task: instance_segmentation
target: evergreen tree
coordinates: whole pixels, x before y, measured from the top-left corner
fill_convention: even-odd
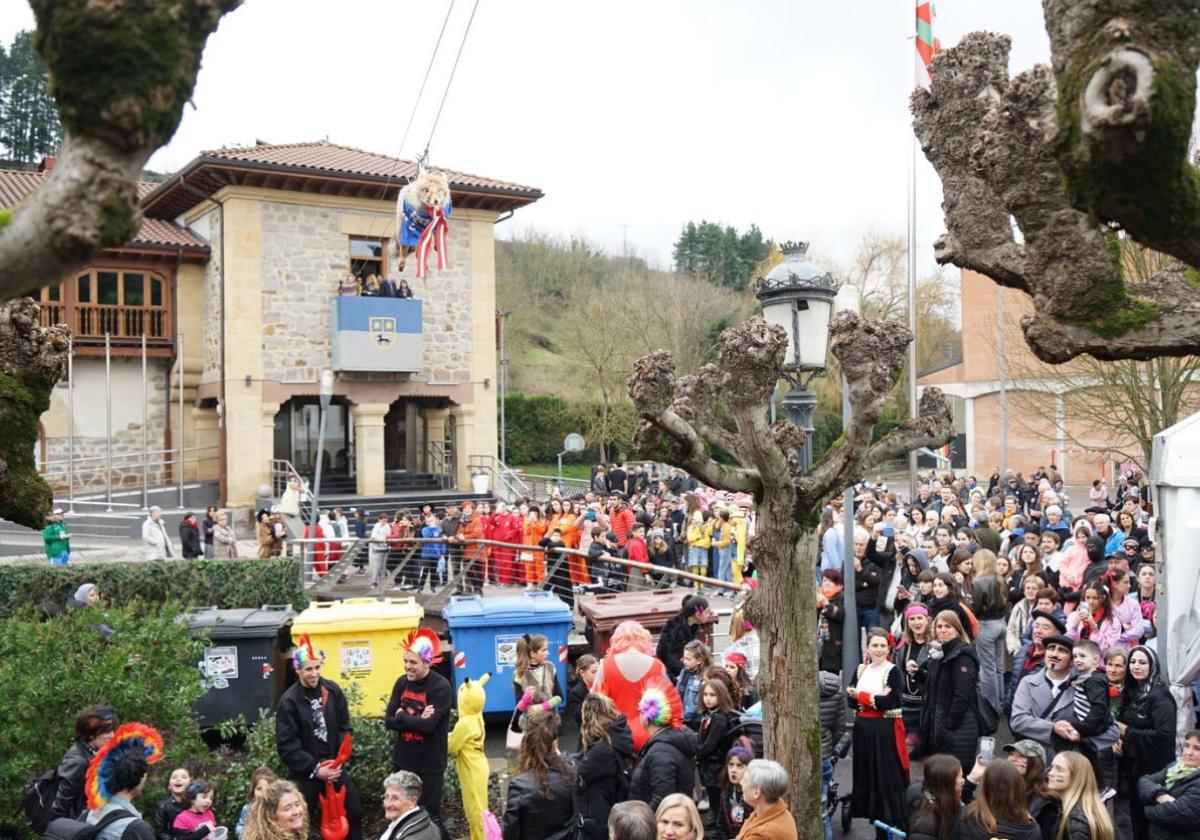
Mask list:
[[[0,57],[0,144],[3,148],[5,157],[24,162],[35,162],[44,156],[56,154],[63,135],[54,101],[50,93],[46,68],[34,49],[32,32],[23,31],[17,33],[7,54]]]
[[[771,254],[772,243],[765,239],[756,225],[751,225],[745,234],[739,234],[736,228],[701,220],[699,224],[688,222],[684,227],[673,251],[676,270],[687,275],[704,279],[715,285],[736,290],[745,288],[753,277],[757,266]]]

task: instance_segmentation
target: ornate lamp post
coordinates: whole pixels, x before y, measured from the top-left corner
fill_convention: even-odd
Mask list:
[[[783,406],[789,418],[806,436],[801,462],[802,469],[807,472],[812,463],[813,417],[817,401],[815,393],[808,387],[813,377],[824,373],[829,340],[829,323],[839,285],[828,272],[807,260],[808,242],[789,242],[780,246],[786,259],[759,281],[754,292],[762,305],[763,316],[769,324],[781,326],[787,332],[789,341],[784,364],[785,376],[792,387],[783,396]]]

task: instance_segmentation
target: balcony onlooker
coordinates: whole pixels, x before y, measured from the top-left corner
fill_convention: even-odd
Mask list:
[[[400,279],[397,284],[396,297],[404,299],[412,299],[414,295],[413,291],[405,279]]]
[[[367,276],[360,293],[363,296],[370,296],[377,297],[382,296],[381,286],[378,277],[374,273]]]
[[[380,296],[383,297],[393,298],[397,297],[397,288],[395,282],[385,276],[380,278]]]
[[[338,286],[338,294],[342,296],[358,296],[360,293],[360,286],[358,277],[352,273],[347,273]]]

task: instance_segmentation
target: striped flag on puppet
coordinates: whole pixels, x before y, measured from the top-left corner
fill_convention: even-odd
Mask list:
[[[941,49],[940,42],[934,35],[934,27],[937,17],[936,9],[932,0],[916,0],[915,42],[916,46],[916,79],[918,84],[927,89],[930,87],[931,81],[930,65],[933,58]]]

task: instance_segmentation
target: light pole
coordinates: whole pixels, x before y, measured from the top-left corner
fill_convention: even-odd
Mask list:
[[[319,501],[324,451],[324,442],[328,410],[330,405],[334,382],[334,374],[332,370],[326,369],[321,372],[319,388],[319,417],[318,444],[316,456],[316,464],[312,497],[312,511],[310,525],[316,526],[319,512]]]
[[[789,242],[780,246],[786,259],[760,280],[755,290],[767,322],[784,328],[790,338],[784,364],[784,374],[791,387],[783,396],[782,403],[787,416],[806,435],[801,460],[801,467],[806,473],[812,464],[813,416],[817,401],[815,393],[808,387],[813,377],[824,373],[829,339],[829,323],[839,283],[827,272],[807,260],[808,242]]]

